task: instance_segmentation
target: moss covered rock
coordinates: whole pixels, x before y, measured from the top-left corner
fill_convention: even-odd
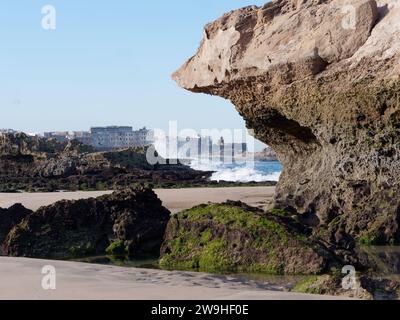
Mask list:
[[[128,249],[125,243],[125,241],[121,240],[117,240],[112,242],[111,243],[106,249],[106,253],[109,255],[116,256],[122,256],[127,254],[128,253]]]
[[[355,284],[353,289],[344,289],[342,285],[342,280],[344,276],[338,272],[329,274],[317,276],[311,276],[299,282],[292,290],[294,292],[312,294],[325,295],[340,296],[361,299],[366,300],[370,300],[374,299],[374,290],[370,287],[365,285],[365,278],[357,275]]]
[[[330,254],[322,247],[307,238],[308,231],[290,217],[284,217],[283,214],[267,213],[247,206],[242,203],[227,202],[223,204],[212,204],[202,205],[182,212],[172,217],[168,224],[164,242],[161,249],[160,266],[166,268],[194,269],[204,271],[238,271],[261,272],[276,274],[318,274],[325,270],[331,258]]]
[[[26,208],[20,204],[16,204],[7,209],[0,208],[0,243],[2,243],[9,232],[14,226],[22,221],[26,217],[32,213],[32,211]],[[1,254],[1,247],[0,252]]]
[[[43,258],[59,258],[76,257],[100,254],[108,254],[136,256],[146,254],[159,254],[160,248],[170,213],[162,204],[156,194],[150,189],[140,187],[138,188],[115,192],[113,194],[100,197],[75,201],[60,201],[50,206],[44,207],[30,214],[12,228],[8,234],[3,244],[4,254],[12,256],[21,256]]]

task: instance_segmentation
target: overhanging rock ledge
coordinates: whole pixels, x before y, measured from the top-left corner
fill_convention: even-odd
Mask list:
[[[179,85],[190,91],[221,96],[231,101],[246,121],[248,128],[254,129],[256,137],[273,147],[285,167],[276,192],[276,207],[293,207],[315,226],[327,228],[334,234],[340,231],[372,243],[400,242],[400,161],[400,113],[399,102],[400,80],[400,3],[396,0],[277,0],[260,7],[252,6],[230,12],[205,27],[204,38],[197,53],[172,75]]]

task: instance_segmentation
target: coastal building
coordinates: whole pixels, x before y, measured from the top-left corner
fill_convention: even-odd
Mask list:
[[[225,142],[223,137],[221,137],[218,142],[219,151],[220,155],[220,160],[223,164],[225,161]]]
[[[229,144],[231,150],[234,155],[240,155],[247,152],[248,149],[247,144],[248,143],[232,143],[234,144]]]
[[[228,161],[228,159],[234,161],[235,158],[238,157],[242,156],[247,153],[248,148],[247,143],[227,143],[223,137],[222,137],[218,140],[217,144],[212,147],[213,152],[213,156],[219,156],[219,157],[222,163],[223,162]]]
[[[195,159],[199,158],[208,157],[212,155],[212,141],[211,137],[204,137],[199,136],[195,137],[177,138],[177,142],[178,158],[181,159]]]
[[[200,138],[199,147],[200,152],[199,153],[199,158],[205,158],[207,157],[210,162],[212,159],[213,149],[212,151],[213,146],[212,139],[210,136],[205,136],[207,137],[202,137]]]
[[[154,144],[154,135],[153,131],[148,129],[145,127],[141,129],[134,131],[132,126],[109,126],[105,127],[93,127],[88,131],[74,131],[70,133],[66,131],[52,132],[46,132],[42,135],[46,138],[54,138],[61,143],[70,140],[76,140],[86,145],[92,146],[100,151],[105,151],[124,148],[144,147]],[[0,132],[6,132],[6,129],[2,129],[4,130]]]
[[[154,132],[145,127],[134,132],[134,145],[140,147],[148,146],[154,144],[155,141],[154,136]]]
[[[0,135],[9,134],[14,134],[18,133],[18,132],[12,129],[0,129]]]
[[[177,158],[181,160],[203,160],[207,158],[210,160],[219,158],[222,161],[245,155],[248,148],[246,143],[226,143],[224,138],[222,137],[216,142],[209,136],[204,137],[199,135],[194,137],[157,137],[155,144],[157,151],[165,157],[170,158]]]
[[[71,140],[76,140],[86,145],[92,145],[92,136],[90,132],[86,131],[75,131],[69,136]]]
[[[133,139],[133,128],[125,126],[109,126],[107,127],[92,127],[90,131],[92,139],[92,146],[99,150],[108,150],[121,148],[128,147],[132,143]]]
[[[110,126],[106,127],[92,127],[90,131],[91,141],[92,146],[99,150],[109,150],[123,148],[138,147],[142,147],[152,145],[154,142],[152,131],[145,128],[135,131],[129,126]],[[83,139],[89,139],[88,136]]]
[[[67,131],[58,131],[56,132],[46,132],[44,133],[44,137],[48,139],[51,138],[53,138],[57,140],[57,141],[62,143],[69,140],[69,132]]]

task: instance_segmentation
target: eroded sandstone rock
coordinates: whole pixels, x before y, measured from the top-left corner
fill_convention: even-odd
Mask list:
[[[400,110],[399,103],[400,81],[400,3],[396,0],[277,0],[260,7],[253,6],[230,12],[205,27],[204,38],[197,53],[172,76],[179,85],[191,91],[221,96],[231,101],[246,121],[248,127],[254,129],[256,137],[273,147],[285,167],[276,192],[276,206],[294,208],[310,217],[314,225],[327,226],[333,242],[336,233],[349,234],[363,241],[371,243],[399,242],[400,148]]]

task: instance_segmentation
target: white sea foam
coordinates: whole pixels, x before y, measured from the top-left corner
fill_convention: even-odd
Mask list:
[[[193,169],[204,171],[215,171],[211,178],[212,181],[218,181],[241,182],[258,182],[275,181],[279,181],[281,173],[276,171],[267,173],[260,170],[257,170],[252,166],[247,165],[243,166],[229,166],[218,163],[213,162],[209,163],[199,163],[198,162],[190,164]]]
[[[222,181],[243,182],[256,182],[275,181],[279,181],[280,172],[276,172],[269,174],[265,174],[259,171],[249,168],[243,167],[245,168],[235,168],[231,169],[227,168],[218,171],[212,175],[211,180],[216,181]]]

